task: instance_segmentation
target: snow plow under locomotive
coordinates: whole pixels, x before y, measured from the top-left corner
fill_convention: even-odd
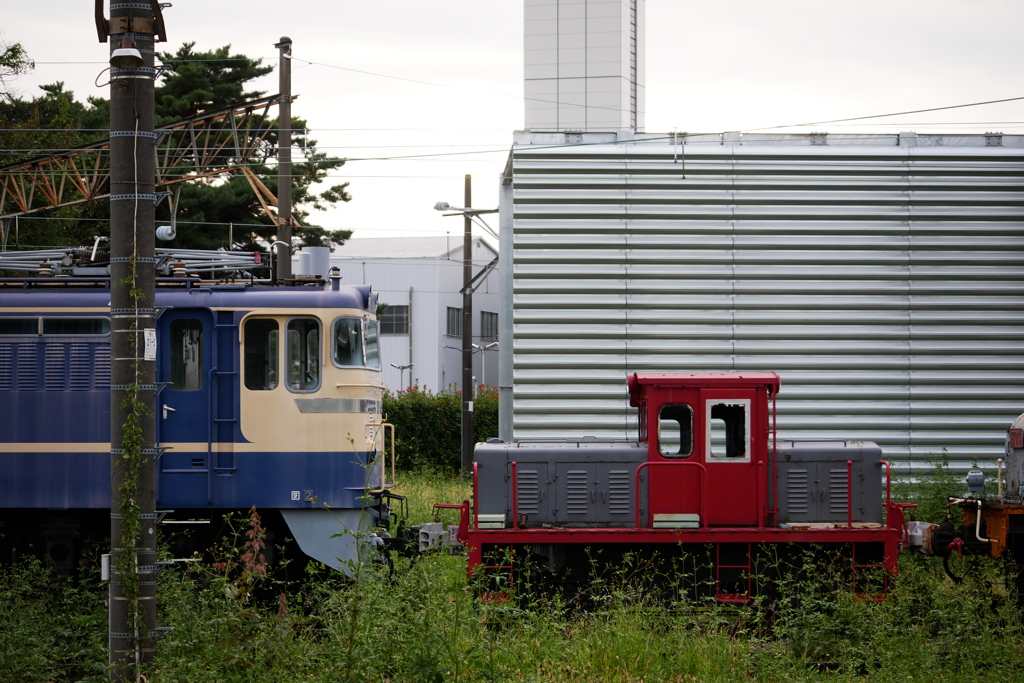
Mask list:
[[[889,466],[875,443],[855,441],[778,441],[775,430],[775,399],[781,383],[776,373],[670,374],[639,373],[627,378],[631,406],[638,409],[639,440],[629,442],[592,439],[506,443],[494,439],[476,446],[473,479],[474,508],[463,502],[458,537],[468,548],[469,576],[484,574],[485,595],[500,600],[523,581],[553,584],[573,593],[600,567],[614,568],[638,559],[673,563],[675,577],[688,576],[694,591],[702,587],[721,602],[747,602],[760,590],[755,577],[787,565],[812,546],[840,559],[852,590],[864,598],[883,599],[895,574],[900,545],[907,540],[906,509],[915,505],[891,502],[889,494]]]

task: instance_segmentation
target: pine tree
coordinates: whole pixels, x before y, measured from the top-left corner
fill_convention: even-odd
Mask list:
[[[155,90],[155,113],[157,126],[264,97],[265,92],[248,89],[250,82],[274,69],[241,54],[231,54],[230,45],[208,51],[195,51],[195,43],[186,43],[173,53],[159,54],[166,67]],[[92,97],[83,105],[61,82],[41,87],[44,93],[28,101],[11,96],[0,102],[0,128],[12,129],[0,146],[0,167],[106,138],[109,125],[109,100]],[[178,233],[176,239],[166,245],[192,249],[228,248],[229,224],[234,224],[231,248],[252,251],[264,250],[276,238],[276,228],[245,179],[237,173],[199,180],[182,185],[177,209]],[[311,209],[323,209],[351,199],[346,182],[319,192],[312,190],[345,161],[328,158],[304,132],[308,122],[294,116],[291,121],[293,148],[304,149],[304,154],[292,154],[303,161],[293,162],[293,215],[302,225],[293,229],[294,246],[338,246],[351,236],[350,230],[330,230],[305,224]],[[49,216],[67,217],[69,221],[30,221],[21,231],[20,246],[72,246],[90,243],[93,235],[108,232],[106,224],[73,220],[107,214],[107,207],[103,201],[51,210]],[[277,193],[276,169],[271,165],[277,145],[276,123],[263,143],[264,156],[250,161],[249,167],[273,193]],[[157,220],[161,224],[169,220],[169,201],[158,207]]]

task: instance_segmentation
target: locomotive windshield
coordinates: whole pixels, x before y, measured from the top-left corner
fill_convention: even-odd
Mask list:
[[[362,336],[362,318],[339,318],[334,321],[333,330],[333,359],[335,364],[341,366],[362,366],[364,355]]]
[[[347,367],[356,366],[379,369],[380,365],[378,341],[378,322],[369,321],[356,317],[343,317],[335,320],[333,324],[332,333],[333,362],[338,366]]]
[[[378,330],[378,326],[376,322],[368,321],[366,331],[366,366],[370,368],[379,368],[380,364],[377,335]]]

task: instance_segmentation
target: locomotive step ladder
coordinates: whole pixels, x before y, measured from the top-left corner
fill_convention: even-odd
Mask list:
[[[715,543],[715,596],[717,601],[724,603],[746,603],[752,599],[752,579],[751,544],[727,544],[731,546],[738,546],[734,550],[740,550],[740,546],[746,546],[741,558],[724,558],[728,563],[723,563],[722,551],[724,543]],[[726,587],[741,586],[744,592],[723,591],[723,570],[728,570],[724,573],[735,576],[738,569],[738,580],[726,580]]]
[[[240,376],[234,366],[237,360],[231,357],[232,353],[226,352],[221,359],[229,369],[222,370],[219,362],[212,370],[213,387],[210,396],[210,413],[212,421],[212,441],[220,441],[224,443],[233,443],[233,437],[221,438],[220,432],[222,427],[230,428],[239,422],[239,406],[234,400],[234,391],[238,384]],[[220,356],[222,339],[222,334],[228,334],[228,341],[235,342],[230,336],[236,327],[232,311],[217,311],[214,326],[214,337],[215,355]],[[209,453],[211,469],[217,476],[233,476],[236,471],[234,452],[212,452],[212,442],[209,446]]]
[[[861,563],[857,561],[857,551],[858,543],[854,542],[851,546],[851,573],[852,591],[857,600],[881,602],[886,600],[890,586],[890,574],[881,561],[874,562],[868,561]],[[862,586],[859,583],[858,570],[871,570],[870,575],[875,576],[881,572],[881,585],[877,587],[881,592],[861,590]],[[865,575],[870,572],[864,571]]]
[[[497,590],[486,590],[479,595],[482,602],[503,603],[510,600],[514,582],[514,564],[512,560],[512,550],[507,548],[507,563],[499,564],[485,564],[478,567],[478,571],[482,572],[489,588],[493,587]],[[504,582],[504,590],[500,590],[502,586]]]

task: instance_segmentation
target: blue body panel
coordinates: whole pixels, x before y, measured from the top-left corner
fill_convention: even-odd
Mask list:
[[[361,507],[366,481],[365,464],[368,454],[344,453],[247,453],[235,455],[236,470],[229,473],[211,473],[206,469],[158,474],[157,505],[163,508],[247,508],[255,505],[260,508]],[[15,453],[0,453],[0,508],[110,508],[110,455],[106,453]]]
[[[108,389],[81,392],[43,391],[0,392],[0,415],[4,415],[4,423],[0,433],[0,459],[6,449],[3,444],[20,443],[65,443],[78,444],[110,442],[110,394]]]
[[[165,452],[158,467],[158,506],[165,508],[304,508],[327,505],[338,508],[362,508],[368,454],[348,452],[235,452],[229,446],[220,454],[216,444],[246,444],[239,425],[240,370],[238,325],[246,313],[265,310],[276,314],[293,309],[329,309],[374,312],[376,302],[368,286],[283,287],[215,286],[157,289],[155,306],[165,310],[164,319],[157,322],[161,355],[168,322],[178,313],[196,312],[208,332],[202,353],[210,365],[204,377],[203,390],[192,395],[168,388],[161,398],[168,401],[177,393],[181,419],[166,428],[158,417],[158,438],[161,442],[199,444],[200,453]],[[0,341],[0,508],[40,508],[45,509],[108,508],[110,504],[110,453],[89,445],[110,443],[110,343],[107,335],[38,336],[6,333]],[[0,317],[101,317],[109,314],[110,286],[61,286],[53,279],[39,288],[0,287]],[[166,382],[166,357],[157,357],[158,380]],[[348,445],[339,434],[337,446]]]

